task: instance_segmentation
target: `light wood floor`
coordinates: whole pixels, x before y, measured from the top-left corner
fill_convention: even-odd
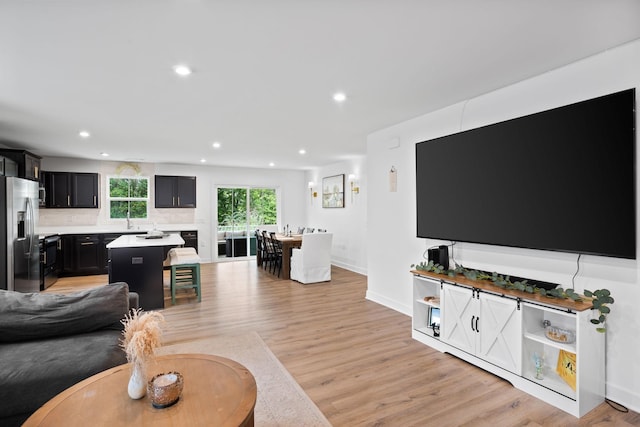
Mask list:
[[[413,340],[410,335],[411,321],[409,317],[365,299],[366,277],[334,266],[331,282],[308,285],[276,278],[256,266],[255,261],[202,264],[202,303],[183,296],[174,307],[166,299],[164,342],[168,344],[199,339],[217,335],[256,331],[334,426],[640,426],[640,414],[618,412],[605,403],[579,420],[512,387],[509,383],[452,356],[440,353]],[[60,279],[48,292],[67,292],[106,283],[107,275]],[[412,286],[409,273],[398,281],[398,286]]]

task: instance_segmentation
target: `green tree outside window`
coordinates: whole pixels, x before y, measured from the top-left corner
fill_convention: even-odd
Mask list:
[[[109,196],[110,218],[114,219],[123,218],[127,218],[127,211],[130,218],[148,218],[148,203],[149,199],[148,192],[148,178],[144,177],[128,177],[126,178],[109,178]]]
[[[268,188],[253,188],[249,189],[239,188],[218,188],[218,221],[219,227],[227,229],[244,229],[247,224],[247,190],[249,193],[249,229],[259,228],[265,225],[273,225],[277,224],[277,207],[276,190]]]

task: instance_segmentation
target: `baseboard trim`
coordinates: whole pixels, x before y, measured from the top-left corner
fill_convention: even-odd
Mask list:
[[[371,291],[372,290],[367,290],[365,297],[366,299],[384,306],[406,315],[412,317],[412,307],[402,304],[397,301],[389,299],[382,295]]]
[[[640,413],[640,394],[631,390],[618,387],[607,382],[605,386],[606,387],[605,398],[614,402],[622,405],[626,407],[630,410]]]
[[[361,268],[357,266],[336,261],[332,261],[332,265],[360,274],[367,276],[367,272],[366,268]]]

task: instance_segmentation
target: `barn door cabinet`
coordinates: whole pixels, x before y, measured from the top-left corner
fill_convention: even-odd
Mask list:
[[[444,305],[442,311],[441,339],[449,344],[509,371],[519,375],[521,372],[522,318],[520,314],[520,304],[516,299],[498,296],[471,288],[445,283],[442,288]]]
[[[412,337],[417,340],[442,352],[447,352],[507,380],[514,386],[577,417],[581,417],[604,401],[605,385],[605,335],[597,332],[590,320],[598,315],[589,302],[577,302],[549,298],[499,288],[487,281],[472,281],[461,276],[453,278],[426,272],[413,271],[413,298]],[[559,341],[550,339],[545,332],[547,324],[574,333],[575,337],[562,335]],[[536,358],[542,358],[542,369],[536,369]],[[440,323],[434,329],[434,320]]]

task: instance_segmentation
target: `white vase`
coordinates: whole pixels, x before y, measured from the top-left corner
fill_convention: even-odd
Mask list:
[[[135,399],[139,399],[145,396],[147,383],[146,379],[145,370],[142,364],[137,363],[133,365],[132,370],[131,376],[128,385],[128,394],[130,398]]]

